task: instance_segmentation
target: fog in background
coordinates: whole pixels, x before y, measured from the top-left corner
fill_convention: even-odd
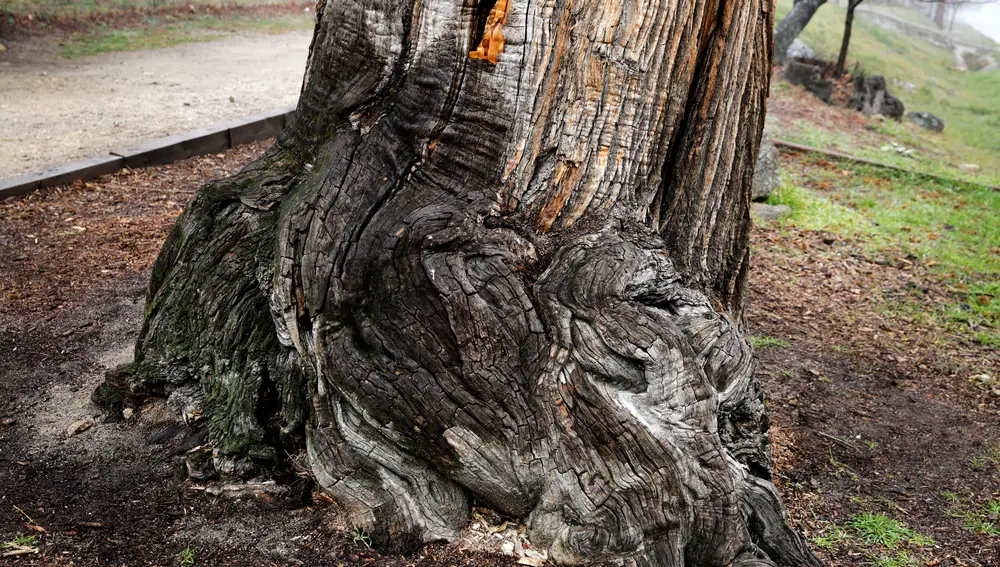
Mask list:
[[[1000,4],[994,3],[995,4],[973,5],[965,5],[958,13],[957,18],[974,27],[981,32],[989,36],[995,41],[1000,42]]]

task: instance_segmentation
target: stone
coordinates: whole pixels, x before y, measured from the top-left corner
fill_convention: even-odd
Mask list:
[[[778,150],[774,143],[772,132],[765,128],[761,141],[756,164],[751,197],[753,201],[764,201],[780,183],[779,156]]]
[[[150,141],[131,148],[112,151],[112,155],[122,157],[126,166],[133,169],[167,164],[192,157],[224,150],[230,148],[230,135],[228,126],[221,125],[215,127],[200,129],[181,134]]]
[[[792,212],[791,208],[787,205],[769,205],[761,203],[753,203],[751,210],[753,216],[760,220],[769,222],[774,221],[786,216]]]
[[[66,431],[67,437],[71,437],[83,432],[91,428],[94,423],[89,420],[80,420],[73,423],[68,427]]]
[[[134,416],[134,410],[131,408],[124,408],[122,412],[123,416],[123,419],[128,420],[132,419]]]
[[[906,116],[909,121],[915,123],[923,128],[937,132],[943,131],[944,127],[944,122],[938,117],[930,113],[924,112],[911,112]]]
[[[817,57],[816,53],[802,40],[800,38],[796,38],[789,47],[786,53],[787,60],[800,59],[806,59],[815,60]]]
[[[854,78],[854,92],[848,103],[848,107],[861,112],[869,116],[880,114],[898,121],[902,118],[905,111],[905,106],[900,100],[888,92],[884,76],[878,75],[860,75]]]
[[[892,81],[893,85],[909,93],[914,93],[917,89],[916,85],[912,83],[893,78]]]
[[[828,79],[824,79],[822,75],[822,69],[820,66],[793,60],[786,66],[782,77],[791,84],[804,86],[807,90],[821,100],[828,104],[832,103],[833,81]]]

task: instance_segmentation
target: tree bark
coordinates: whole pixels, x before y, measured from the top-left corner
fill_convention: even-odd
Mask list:
[[[844,74],[847,56],[849,49],[855,11],[857,7],[861,4],[863,0],[850,0],[848,4],[845,20],[845,24],[841,47],[834,73],[834,77],[839,77]]]
[[[113,404],[159,394],[192,417],[208,416],[216,466],[225,474],[246,476],[278,463],[281,452],[303,439],[317,480],[376,543],[398,551],[458,535],[475,500],[528,523],[531,541],[563,565],[623,560],[628,565],[713,566],[820,565],[791,527],[770,477],[768,423],[751,350],[739,330],[748,266],[749,199],[771,72],[771,0],[651,1],[579,0],[468,2],[457,0],[341,0],[321,4],[297,117],[266,155],[234,177],[206,185],[182,215],[154,266],[134,365],[111,375],[96,397]]]
[[[807,25],[819,7],[826,3],[826,0],[802,0],[794,3],[792,10],[778,24],[774,32],[774,63],[780,65],[785,64],[788,49],[801,32]]]

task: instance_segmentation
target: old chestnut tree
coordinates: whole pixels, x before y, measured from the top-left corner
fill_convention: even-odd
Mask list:
[[[248,476],[272,466],[299,442],[319,483],[378,544],[400,550],[454,537],[468,520],[473,500],[526,522],[531,539],[561,565],[604,563],[688,567],[820,565],[791,528],[770,477],[767,422],[750,349],[739,330],[748,266],[749,195],[771,68],[771,0],[328,0],[320,5],[301,99],[294,121],[266,154],[235,176],[205,186],[179,219],[155,265],[134,364],[109,376],[97,398],[164,396],[182,412],[208,420],[215,467],[226,475]]]

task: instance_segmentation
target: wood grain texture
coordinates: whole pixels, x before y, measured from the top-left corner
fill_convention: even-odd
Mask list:
[[[204,388],[217,466],[226,474],[251,474],[276,462],[276,449],[305,442],[316,479],[344,508],[349,520],[387,548],[406,550],[427,541],[453,538],[468,519],[472,499],[528,522],[532,541],[559,563],[685,566],[820,565],[791,528],[770,478],[767,420],[750,350],[739,329],[748,260],[749,198],[771,67],[771,0],[684,2],[677,0],[501,0],[488,7],[457,0],[341,0],[322,4],[296,120],[267,155],[236,177],[207,186],[183,215],[155,267],[135,365],[112,377],[103,393],[125,388],[130,396],[166,395],[192,383]],[[503,51],[481,40],[502,22]]]

